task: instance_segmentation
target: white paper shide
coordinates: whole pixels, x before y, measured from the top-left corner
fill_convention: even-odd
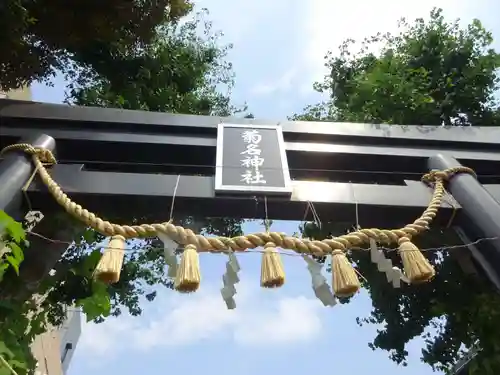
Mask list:
[[[175,252],[179,245],[169,237],[168,237],[166,233],[158,232],[158,238],[163,242],[164,248],[164,254],[165,262],[168,267],[168,272],[167,276],[171,278],[175,278],[177,272],[178,266],[178,261]]]
[[[371,261],[376,264],[379,272],[385,272],[388,283],[392,283],[394,288],[401,288],[401,281],[406,283],[410,283],[409,280],[399,268],[393,265],[390,259],[385,258],[384,252],[380,249],[378,249],[376,241],[374,239],[370,239],[370,251]]]
[[[322,302],[324,306],[328,306],[332,307],[336,305],[337,301],[328,284],[325,277],[322,275],[321,271],[322,265],[310,257],[305,255],[303,257],[307,264],[307,268],[311,276],[312,283],[312,287],[317,298]]]
[[[226,271],[222,278],[223,282],[223,288],[221,288],[221,294],[226,304],[227,308],[231,310],[236,308],[236,304],[234,298],[236,291],[235,285],[240,281],[239,278],[238,273],[240,270],[240,266],[238,261],[234,253],[230,250],[228,253],[229,259],[226,264]]]

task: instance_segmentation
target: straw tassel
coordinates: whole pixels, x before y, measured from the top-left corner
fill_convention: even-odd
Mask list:
[[[352,265],[347,258],[344,251],[338,249],[333,251],[332,258],[333,288],[336,296],[341,297],[350,297],[356,293],[360,288],[360,283],[356,273]]]
[[[119,235],[112,236],[95,270],[95,278],[108,284],[117,283],[119,279],[124,258],[125,238]]]
[[[284,284],[285,280],[285,276],[282,261],[279,253],[277,252],[275,243],[269,242],[264,246],[264,251],[261,268],[261,286],[267,288],[273,288],[280,287]]]
[[[195,292],[199,287],[201,278],[200,274],[199,255],[195,246],[190,244],[186,245],[182,255],[180,265],[177,271],[174,286],[176,290],[182,293],[188,293]]]
[[[417,247],[407,237],[399,238],[399,251],[403,264],[405,274],[411,283],[420,283],[429,281],[435,274],[435,271],[433,267],[428,261]]]

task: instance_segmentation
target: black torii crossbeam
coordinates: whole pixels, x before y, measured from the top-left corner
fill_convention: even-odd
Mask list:
[[[473,168],[479,176],[479,184],[455,183],[461,191],[457,200],[449,197],[437,218],[439,224],[448,223],[453,212],[454,222],[471,241],[495,233],[500,234],[500,222],[470,229],[467,223],[478,213],[470,211],[471,202],[467,197],[467,191],[480,190],[489,200],[484,217],[500,217],[500,129],[494,128],[378,125],[366,124],[285,121],[277,123],[247,119],[183,115],[26,102],[4,99],[0,101],[0,147],[4,147],[24,139],[30,141],[45,134],[57,153],[58,164],[51,168],[51,175],[75,201],[105,217],[120,216],[123,221],[139,216],[151,221],[167,220],[175,190],[175,212],[209,217],[264,218],[263,194],[215,194],[217,128],[220,123],[242,124],[250,127],[280,125],[283,130],[284,146],[292,187],[290,196],[267,196],[269,218],[302,221],[308,200],[313,203],[321,219],[352,224],[358,212],[360,226],[397,227],[415,219],[429,202],[432,191],[418,180],[429,170],[428,159],[432,168],[446,166],[435,162],[437,155]],[[2,207],[14,214],[26,211],[27,207],[19,198],[19,187],[24,185],[32,172],[27,166],[26,155],[6,155],[0,166],[0,195]],[[36,178],[28,187],[26,194],[32,206],[45,212],[59,209]],[[481,262],[499,269],[500,240],[487,245],[494,248]],[[13,164],[21,168],[13,175]]]

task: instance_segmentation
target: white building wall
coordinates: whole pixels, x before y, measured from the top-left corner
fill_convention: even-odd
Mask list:
[[[38,363],[37,371],[35,375],[68,375],[68,371],[71,360],[81,334],[81,311],[75,308],[69,308],[67,314],[67,318],[61,327],[53,329],[37,337],[32,344],[32,352]]]

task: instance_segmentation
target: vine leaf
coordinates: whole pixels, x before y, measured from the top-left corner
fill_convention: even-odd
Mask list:
[[[24,369],[28,369],[27,368],[26,364],[16,360],[12,360],[8,362],[12,367]]]
[[[84,260],[81,269],[78,269],[78,273],[85,277],[90,278],[92,278],[92,275],[101,257],[102,256],[100,251],[98,250],[93,250]]]
[[[11,352],[3,341],[0,341],[0,354],[4,354],[10,357],[14,356],[15,355]]]
[[[7,242],[6,244],[5,242],[0,240],[0,258],[2,257],[6,254],[11,252],[11,251],[10,247],[7,246]]]
[[[90,228],[86,230],[85,231],[83,234],[83,238],[87,244],[91,244],[97,240],[97,232]]]
[[[8,245],[11,251],[11,254],[7,255],[5,259],[6,259],[8,263],[12,266],[18,276],[19,274],[19,268],[20,264],[24,259],[24,254],[21,248],[16,243],[12,242],[11,241]]]
[[[3,277],[5,273],[9,266],[9,264],[7,263],[0,263],[0,281],[4,280],[3,279]]]
[[[0,231],[4,231],[16,242],[24,241],[26,235],[21,223],[18,223],[3,211],[0,210]]]
[[[106,284],[98,281],[93,281],[92,287],[93,293],[91,296],[78,301],[77,300],[77,305],[82,307],[84,313],[86,314],[87,322],[94,320],[99,317],[102,316],[106,317],[110,315],[111,309],[111,303],[109,294],[107,288]]]

